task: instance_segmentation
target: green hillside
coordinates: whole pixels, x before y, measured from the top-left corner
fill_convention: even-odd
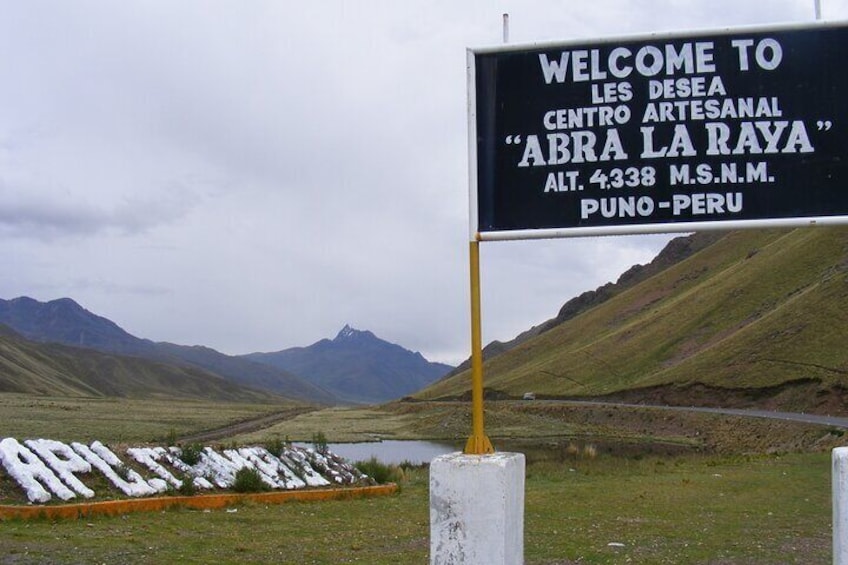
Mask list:
[[[615,395],[638,401],[661,390],[675,402],[683,402],[697,388],[719,394],[735,390],[737,399],[774,395],[789,383],[813,392],[813,398],[784,398],[782,408],[833,407],[832,396],[841,396],[843,385],[848,383],[848,311],[848,228],[821,228],[791,230],[756,230],[727,233],[711,245],[604,302],[485,363],[485,388],[518,398],[527,390],[543,397],[599,397]],[[423,399],[462,395],[471,387],[467,371],[440,382],[417,395]]]
[[[244,388],[199,369],[152,362],[138,358],[105,354],[89,350],[54,344],[34,343],[23,338],[7,327],[0,325],[0,392],[14,392],[56,396],[197,399],[247,402],[275,400],[273,395]]]

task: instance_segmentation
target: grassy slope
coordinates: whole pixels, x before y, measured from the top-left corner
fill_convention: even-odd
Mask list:
[[[626,389],[665,384],[704,383],[715,387],[738,388],[766,387],[801,378],[820,378],[825,386],[844,382],[848,373],[848,353],[843,344],[848,327],[846,273],[848,230],[841,228],[733,232],[698,253],[570,321],[486,363],[486,387],[517,395],[530,390],[539,394],[589,396],[607,394]],[[468,389],[470,380],[466,372],[436,384],[419,395],[425,399],[461,394]]]
[[[275,397],[263,392],[246,389],[199,369],[157,363],[136,358],[105,354],[53,344],[40,344],[28,341],[7,329],[0,331],[0,391],[59,396],[82,397],[176,398],[247,402],[260,401],[272,402]]]

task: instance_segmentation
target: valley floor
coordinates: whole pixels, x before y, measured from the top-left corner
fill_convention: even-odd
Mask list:
[[[680,453],[747,454],[823,451],[843,444],[846,427],[749,416],[742,413],[714,413],[706,411],[599,403],[582,403],[555,401],[486,401],[485,430],[498,450],[499,443],[515,444],[516,440],[532,444],[556,445],[576,442],[612,445],[624,453],[640,452],[639,446],[666,447],[647,451]],[[230,438],[237,443],[261,443],[280,438],[308,441],[319,432],[332,442],[427,439],[463,442],[472,430],[468,402],[449,402],[398,402],[376,407],[333,408],[303,413],[264,429]]]
[[[674,563],[753,564],[829,562],[831,549],[830,449],[845,442],[843,428],[729,415],[612,405],[580,405],[562,402],[487,401],[486,428],[497,449],[526,451],[525,561],[532,565],[584,563]],[[269,506],[248,504],[214,512],[180,511],[63,521],[5,522],[0,529],[1,564],[88,562],[155,563],[426,563],[429,550],[428,468],[403,467],[398,495],[366,500]],[[208,431],[237,430],[238,423],[264,421],[271,426],[219,439],[223,443],[254,444],[284,439],[309,441],[320,433],[330,441],[359,441],[379,438],[463,440],[470,430],[469,405],[464,402],[402,402],[373,407],[292,411],[286,406],[226,405],[161,401],[149,402],[53,399],[0,394],[0,416],[4,422],[15,422],[13,438],[40,437],[119,444],[140,440],[162,442]],[[27,413],[33,425],[28,433],[24,427]]]

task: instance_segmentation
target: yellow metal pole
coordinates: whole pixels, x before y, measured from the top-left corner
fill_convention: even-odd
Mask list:
[[[493,453],[494,449],[489,439],[484,433],[483,372],[481,308],[479,242],[475,240],[470,242],[470,270],[471,304],[472,390],[472,435],[468,440],[463,453],[479,455]]]

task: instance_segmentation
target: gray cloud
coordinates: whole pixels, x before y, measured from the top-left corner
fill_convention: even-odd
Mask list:
[[[0,260],[9,267],[0,279],[0,297],[28,295],[44,300],[68,295],[143,338],[211,346],[232,354],[302,345],[330,336],[346,322],[439,360],[459,362],[468,352],[466,47],[501,43],[501,13],[510,12],[512,42],[579,38],[812,19],[812,1],[739,2],[691,1],[427,1],[294,2],[42,0],[0,2]],[[551,316],[570,297],[615,278],[633,263],[649,261],[670,235],[483,244],[484,339],[507,339]],[[826,18],[847,17],[848,2],[823,2]]]

